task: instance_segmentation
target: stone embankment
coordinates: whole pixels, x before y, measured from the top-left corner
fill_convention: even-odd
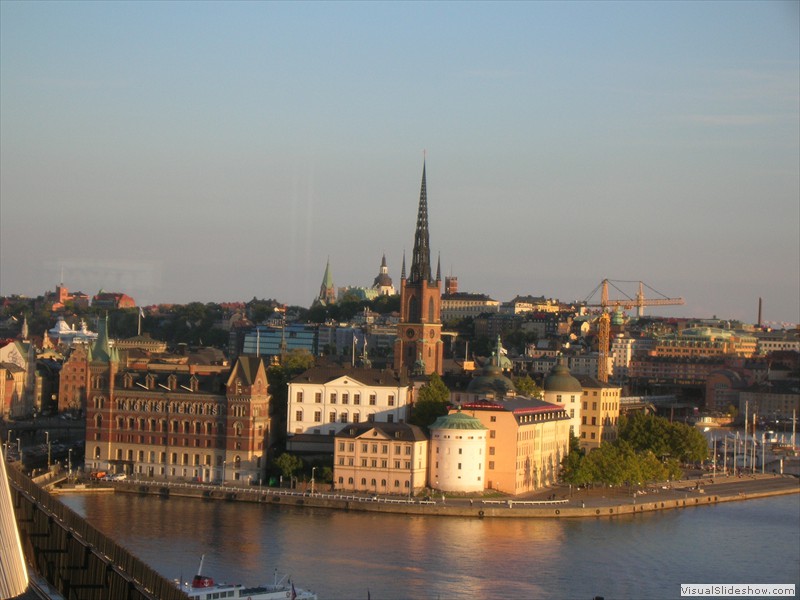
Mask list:
[[[218,486],[208,484],[174,483],[140,480],[103,483],[106,487],[111,486],[118,492],[167,497],[186,497],[212,501],[240,501],[291,507],[307,507],[339,510],[437,516],[452,516],[482,518],[562,518],[611,517],[663,510],[714,505],[718,503],[800,493],[800,482],[796,477],[769,475],[751,475],[742,477],[704,478],[681,481],[662,486],[651,486],[633,493],[626,488],[597,488],[572,491],[566,487],[553,488],[523,497],[489,498],[438,497],[424,500],[387,496],[300,492],[276,488]],[[85,493],[90,490],[85,488],[73,491]]]

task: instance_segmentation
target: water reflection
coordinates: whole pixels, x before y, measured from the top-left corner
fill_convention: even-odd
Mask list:
[[[273,568],[292,575],[301,586],[317,590],[323,600],[362,598],[382,599],[517,598],[577,597],[656,598],[679,595],[680,582],[797,583],[800,562],[800,495],[625,517],[585,520],[544,520],[411,517],[180,499],[117,495],[63,497],[64,501],[169,578],[188,577],[196,570],[200,555],[206,553],[205,572],[218,578],[253,584],[271,579]]]

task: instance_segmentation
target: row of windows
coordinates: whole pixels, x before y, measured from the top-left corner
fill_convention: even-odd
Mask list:
[[[350,403],[350,393],[341,393],[341,404],[346,405]],[[304,397],[304,391],[296,391],[296,403],[303,403]],[[353,405],[361,405],[361,394],[356,392],[353,396]],[[330,404],[336,404],[339,398],[336,392],[331,392],[329,399]],[[377,394],[369,394],[369,405],[373,406],[377,405]],[[387,398],[387,402],[388,406],[395,406],[395,396],[390,394]],[[322,403],[322,392],[315,392],[315,403]]]
[[[360,482],[362,486],[367,486],[367,478],[361,478]],[[373,478],[370,481],[370,485],[373,487],[377,486],[377,480]],[[394,480],[394,487],[398,488],[402,487],[399,480]],[[344,485],[344,477],[339,476],[338,481],[338,485]],[[354,485],[354,478],[349,477],[347,481],[348,485]],[[385,488],[387,485],[387,480],[382,478],[380,485]],[[410,483],[406,480],[404,484],[405,489],[410,487]]]
[[[155,451],[146,452],[140,449],[137,454],[133,449],[128,449],[126,453],[122,448],[116,448],[116,459],[132,461],[136,460],[141,463],[145,462],[167,464],[168,452],[160,452],[156,461],[157,456]],[[212,466],[212,455],[208,454],[194,454],[173,452],[169,454],[169,464],[193,465],[198,466],[202,463],[207,466]],[[237,455],[232,463],[233,468],[241,468],[241,457]],[[100,446],[95,446],[94,451],[94,458],[97,459],[101,458],[101,450]],[[222,467],[224,463],[223,457],[217,454],[216,459],[216,467]]]
[[[338,415],[335,411],[331,411],[328,416],[328,423],[350,423],[361,423],[361,414],[357,412],[352,413],[352,421],[348,412],[343,412]],[[322,411],[314,411],[313,423],[322,423]],[[295,421],[299,423],[303,422],[303,410],[297,410],[295,414]],[[367,415],[367,422],[375,422],[375,413],[371,413]],[[394,422],[394,415],[387,415],[387,422],[391,423]]]
[[[116,409],[121,411],[140,412],[157,412],[161,413],[166,412],[173,414],[190,414],[214,416],[221,414],[221,405],[214,403],[184,402],[171,402],[152,400],[126,399],[118,399],[116,403]],[[105,397],[96,395],[93,399],[94,409],[100,409],[105,408]]]
[[[385,454],[383,455],[389,454],[389,445],[384,443],[365,443],[364,442],[360,443],[360,453]],[[411,455],[412,446],[408,445],[394,444],[393,450],[395,455],[403,454],[403,448],[405,448],[405,455]],[[340,441],[338,445],[339,452],[345,452],[345,447],[348,452],[355,452],[355,442],[348,442]]]

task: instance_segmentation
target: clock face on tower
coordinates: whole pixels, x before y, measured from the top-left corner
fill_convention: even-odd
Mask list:
[[[409,339],[413,339],[415,335],[415,330],[412,328],[408,328],[406,331],[406,335]]]
[[[429,332],[429,336],[432,340],[435,336],[435,330],[431,329]]]

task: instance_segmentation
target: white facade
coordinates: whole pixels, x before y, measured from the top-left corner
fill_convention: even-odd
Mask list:
[[[587,354],[576,355],[568,357],[568,365],[570,372],[574,375],[584,375],[597,376],[598,370],[598,355],[595,351]]]
[[[547,402],[561,406],[570,417],[569,426],[571,433],[576,437],[580,437],[582,411],[581,410],[582,403],[581,398],[583,394],[579,391],[568,392],[558,391],[550,391],[544,390],[542,399]]]
[[[441,418],[430,427],[430,448],[428,485],[436,491],[470,493],[483,491],[485,486],[484,475],[486,464],[486,448],[487,430],[478,420],[463,413],[457,413]],[[468,428],[461,427],[459,421],[468,421],[473,424]]]
[[[634,350],[635,340],[621,335],[613,338],[610,351],[613,364],[613,376],[616,378],[627,377],[630,363]]]
[[[441,321],[459,320],[469,317],[476,317],[485,313],[497,313],[500,309],[500,302],[492,299],[485,295],[458,293],[455,294],[443,295],[441,303]]]
[[[342,375],[327,381],[303,381],[301,376],[290,382],[288,388],[289,392],[287,423],[287,434],[291,436],[301,434],[334,435],[348,424],[366,422],[379,422],[394,423],[405,422],[410,396],[410,386],[397,384],[390,386],[365,383],[349,375]]]

